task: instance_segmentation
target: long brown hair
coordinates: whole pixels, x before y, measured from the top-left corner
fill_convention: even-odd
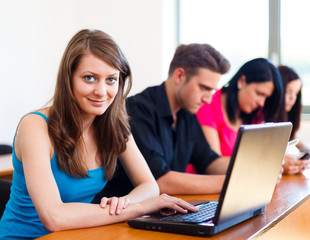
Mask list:
[[[75,177],[81,177],[88,176],[83,160],[80,146],[83,144],[82,135],[81,110],[73,94],[72,85],[72,77],[73,73],[77,67],[81,58],[86,52],[90,52],[120,71],[118,92],[113,102],[103,115],[95,117],[94,124],[95,139],[98,149],[98,153],[100,157],[100,165],[104,167],[105,175],[105,179],[111,179],[115,170],[118,155],[125,150],[128,137],[130,133],[130,127],[128,121],[128,117],[125,106],[125,100],[131,87],[132,82],[131,77],[131,71],[128,62],[119,47],[111,37],[102,31],[85,29],[78,32],[70,41],[65,51],[60,64],[53,101],[49,114],[49,120],[48,131],[54,145],[58,164],[60,169]],[[126,92],[125,85],[127,86]]]

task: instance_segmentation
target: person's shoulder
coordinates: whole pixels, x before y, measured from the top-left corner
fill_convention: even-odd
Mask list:
[[[38,128],[42,128],[46,129],[47,127],[47,116],[46,118],[47,112],[44,110],[39,110],[41,111],[32,112],[25,114],[21,119],[18,125],[18,129],[29,129]]]
[[[129,112],[133,110],[140,109],[144,110],[143,111],[147,110],[151,110],[155,109],[156,101],[156,93],[158,86],[152,86],[154,87],[149,87],[144,90],[141,92],[133,96],[128,97],[126,100],[126,105],[127,109]]]
[[[222,89],[223,88],[219,89],[214,93],[213,98],[214,99],[220,98],[222,94]]]
[[[16,130],[15,141],[15,149],[18,157],[21,157],[18,155],[20,152],[20,143],[25,142],[24,146],[36,145],[47,141],[48,141],[50,145],[50,142],[48,130],[48,126],[47,122],[44,118],[42,112],[34,112],[36,113],[31,112],[23,116],[18,125]]]
[[[127,102],[131,103],[132,102],[141,102],[150,101],[154,100],[156,95],[156,91],[158,87],[159,86],[152,86],[147,88],[141,92],[127,98]]]
[[[207,106],[205,106],[208,110],[209,112],[217,115],[218,113],[219,115],[221,111],[222,113],[222,93],[221,89],[217,91],[213,94],[212,100],[210,104],[204,104]]]
[[[218,90],[213,94],[211,102],[208,104],[206,105],[214,106],[214,104],[217,108],[219,104],[220,106],[221,102],[222,92],[221,90],[222,89]]]

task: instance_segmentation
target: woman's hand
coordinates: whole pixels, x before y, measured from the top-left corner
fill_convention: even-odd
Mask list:
[[[143,215],[148,214],[159,211],[163,209],[169,209],[172,211],[183,213],[187,213],[189,211],[195,212],[199,210],[191,204],[179,198],[173,197],[166,194],[161,194],[160,196],[156,197],[137,203],[131,203],[134,205],[136,204],[142,214],[139,215]],[[123,209],[127,208],[130,204],[130,199],[126,196],[118,198],[116,197],[109,198],[103,197],[101,200],[100,207],[104,208],[108,205],[110,205],[110,211],[109,209],[110,216],[114,214],[118,215],[122,213]]]
[[[109,213],[110,215],[117,214],[117,215],[121,214],[122,210],[128,207],[130,203],[130,198],[129,198],[126,196],[118,198],[116,197],[107,198],[105,197],[102,198],[100,203],[100,207],[104,208],[108,205],[110,205]]]
[[[287,154],[284,158],[284,164],[282,165],[284,170],[284,172],[282,173],[289,175],[293,175],[302,173],[304,170],[309,168],[310,166],[310,160],[300,160],[298,155],[294,155]]]
[[[189,211],[195,212],[199,210],[197,208],[191,204],[179,198],[173,197],[166,194],[161,194],[160,196],[144,201],[140,203],[139,203],[143,209],[144,213],[143,215],[148,214],[159,211],[163,209],[167,208],[173,211],[176,211],[182,213],[186,213]]]

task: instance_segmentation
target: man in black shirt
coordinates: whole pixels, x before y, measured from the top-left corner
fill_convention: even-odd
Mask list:
[[[221,157],[212,151],[203,134],[195,114],[204,103],[211,101],[212,95],[216,88],[221,75],[227,72],[230,66],[228,61],[216,50],[208,44],[191,44],[178,46],[170,66],[169,75],[165,82],[158,86],[150,87],[138,94],[128,98],[126,103],[133,135],[138,146],[159,185],[161,193],[174,194],[206,194],[217,193],[221,190],[229,159]],[[113,178],[96,198],[98,202],[101,197],[123,196],[129,193],[134,187],[122,167],[119,163],[116,172]],[[194,166],[198,174],[191,174],[185,173],[186,167],[190,163]]]

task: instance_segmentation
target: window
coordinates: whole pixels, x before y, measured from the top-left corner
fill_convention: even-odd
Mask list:
[[[231,70],[223,76],[220,82],[220,86],[225,84],[240,67],[245,62],[254,58],[261,57],[267,58],[271,55],[273,63],[278,64],[289,65],[295,69],[303,80],[303,104],[310,105],[310,95],[305,93],[310,91],[310,33],[306,24],[310,22],[309,8],[310,10],[310,1],[308,0],[239,0],[179,0],[179,43],[185,44],[194,42],[209,43],[229,59],[231,66]],[[308,105],[303,108],[309,113]],[[272,45],[274,49],[270,49]]]
[[[179,24],[179,42],[186,44],[194,42],[203,43],[209,43],[223,54],[231,62],[231,69],[227,74],[223,75],[219,85],[225,84],[237,71],[245,62],[251,59],[259,57],[268,58],[268,16],[268,0],[232,0],[179,0]]]
[[[309,0],[286,0],[281,2],[281,60],[280,60],[283,65],[288,65],[294,68],[301,78],[303,82],[303,104],[306,105],[305,109],[309,114],[310,110],[308,108],[310,104],[310,94],[306,94],[310,92],[310,46],[309,48],[310,40],[310,33],[308,29],[308,25],[310,22],[310,17],[309,12],[310,8],[310,4]]]

